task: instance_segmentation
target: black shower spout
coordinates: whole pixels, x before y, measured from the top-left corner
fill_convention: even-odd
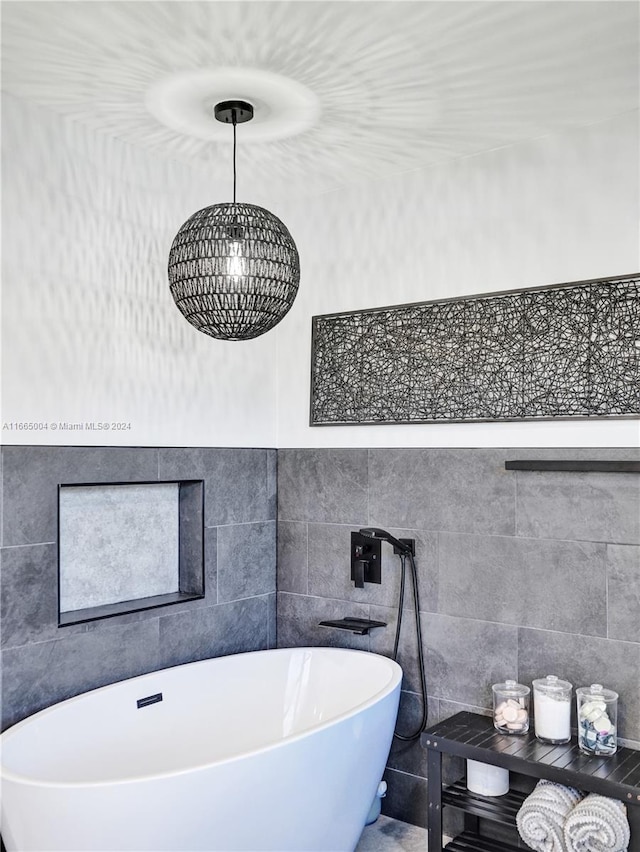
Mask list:
[[[413,539],[397,539],[387,531],[379,528],[363,528],[359,530],[360,534],[366,537],[388,542],[394,547],[395,551],[401,555],[415,555],[415,545]]]

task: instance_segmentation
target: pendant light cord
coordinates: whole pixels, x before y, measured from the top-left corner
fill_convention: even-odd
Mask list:
[[[233,134],[233,202],[235,206],[236,200],[236,127],[237,123],[235,110],[234,109],[232,114]]]

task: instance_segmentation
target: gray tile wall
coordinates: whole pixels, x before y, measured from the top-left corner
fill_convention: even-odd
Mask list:
[[[349,646],[391,655],[395,630],[400,564],[388,545],[383,547],[383,584],[356,590],[349,579],[349,531],[374,524],[416,540],[420,590],[420,613],[430,694],[430,723],[467,707],[486,712],[491,702],[490,684],[511,675],[524,683],[553,671],[579,685],[600,681],[620,692],[620,735],[640,747],[640,476],[622,474],[559,474],[504,471],[506,458],[640,458],[638,450],[282,449],[276,450],[49,447],[3,447],[2,464],[2,722],[3,728],[50,704],[92,688],[174,664],[276,645],[291,646],[307,644]],[[171,480],[204,478],[206,599],[64,628],[57,628],[57,483]],[[420,745],[394,742],[389,762],[386,813],[411,822],[425,824],[426,758]],[[413,728],[421,716],[412,601],[407,601],[399,658],[404,670],[400,729]],[[320,620],[347,615],[384,620],[389,626],[364,637],[318,627]],[[278,480],[277,619],[276,614],[276,476]]]
[[[391,655],[395,630],[400,561],[386,544],[383,548],[383,583],[357,590],[350,580],[349,531],[367,525],[386,527],[396,536],[415,537],[420,593],[420,615],[430,697],[430,723],[467,708],[486,711],[491,707],[491,684],[511,676],[524,683],[553,672],[579,686],[598,681],[620,692],[620,736],[640,748],[640,476],[632,474],[505,472],[504,460],[522,458],[640,458],[638,449],[374,449],[286,449],[278,451],[278,645],[287,646],[304,644],[349,646]],[[426,815],[426,757],[420,745],[394,742],[386,774],[389,790],[383,809],[392,816],[424,826]],[[405,671],[400,716],[400,730],[416,726],[421,716],[411,603],[403,618],[400,659]],[[319,627],[319,621],[348,615],[383,620],[389,625],[365,637]]]
[[[276,568],[276,450],[259,449],[182,449],[7,446],[2,449],[1,632],[3,688],[2,699],[2,728],[6,727],[46,706],[90,689],[164,667],[220,655],[275,646]],[[144,481],[203,478],[205,485],[205,599],[68,627],[57,628],[57,483]]]

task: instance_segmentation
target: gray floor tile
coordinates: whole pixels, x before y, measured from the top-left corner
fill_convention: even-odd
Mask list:
[[[375,823],[365,827],[355,852],[427,852],[427,830],[416,826],[381,815]]]

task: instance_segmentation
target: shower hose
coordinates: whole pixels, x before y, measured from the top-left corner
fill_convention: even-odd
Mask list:
[[[418,728],[413,732],[402,734],[396,730],[393,736],[399,740],[408,742],[417,740],[426,726],[428,718],[428,698],[420,620],[420,614],[417,575],[415,560],[412,553],[401,553],[400,557],[401,561],[401,578],[395,639],[393,653],[393,660],[398,662],[399,644],[403,613],[406,581],[406,560],[410,561],[414,603],[415,623],[418,654],[418,662],[422,703],[422,718]]]

